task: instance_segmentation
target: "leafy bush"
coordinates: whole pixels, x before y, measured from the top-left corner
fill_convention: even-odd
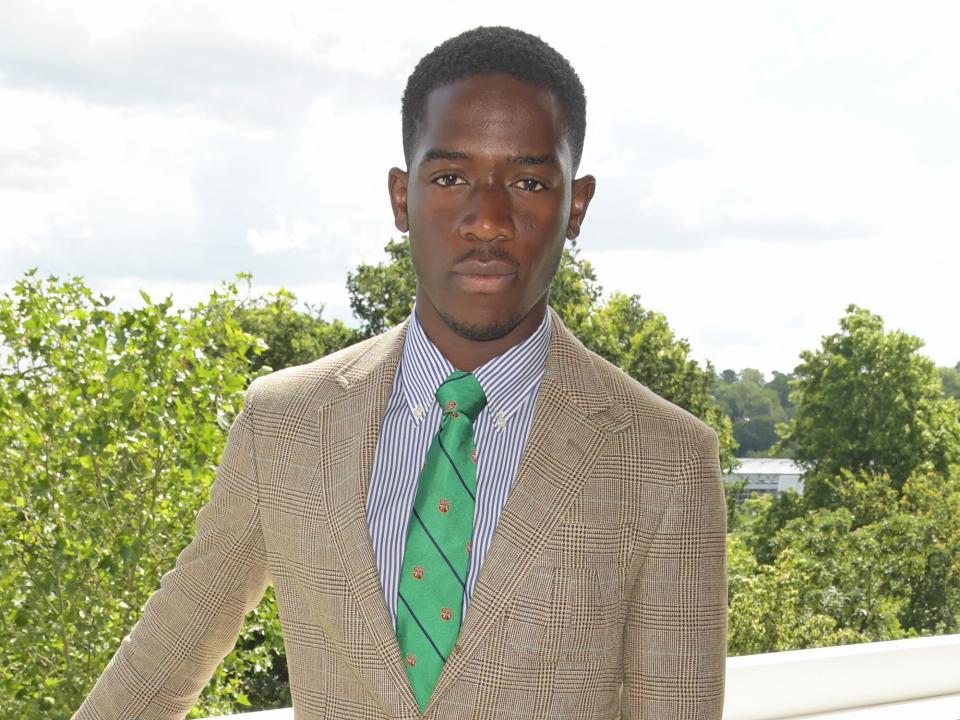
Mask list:
[[[6,719],[69,718],[138,618],[147,599],[193,536],[195,515],[205,500],[225,443],[226,432],[242,405],[243,391],[251,379],[248,356],[263,351],[264,343],[241,329],[237,319],[237,287],[230,283],[192,310],[171,312],[172,299],[156,302],[142,292],[143,308],[119,311],[110,309],[111,298],[96,296],[79,278],[42,280],[31,270],[0,301],[0,608],[5,641],[0,646],[0,694]],[[231,711],[245,703],[242,673],[269,665],[270,647],[281,646],[271,591],[249,621],[242,637],[205,692],[196,715]]]

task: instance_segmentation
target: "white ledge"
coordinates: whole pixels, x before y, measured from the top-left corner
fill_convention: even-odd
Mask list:
[[[960,635],[940,636],[771,653],[727,658],[724,720],[775,720],[861,709],[880,712],[876,706],[960,695]],[[897,717],[922,719],[929,716],[904,714]],[[960,716],[955,713],[949,716],[951,720]]]
[[[960,720],[960,635],[940,636],[731,657],[727,661],[723,720]],[[293,720],[292,708],[222,716],[216,720]]]

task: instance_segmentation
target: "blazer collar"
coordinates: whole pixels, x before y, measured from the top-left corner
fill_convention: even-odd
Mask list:
[[[549,320],[549,340],[543,382],[554,385],[558,391],[569,395],[568,399],[582,411],[585,417],[592,418],[600,425],[613,431],[622,426],[628,419],[626,413],[612,403],[605,393],[594,363],[594,359],[581,342],[564,324],[555,310],[548,306]],[[335,377],[342,389],[352,395],[357,392],[370,392],[386,383],[389,391],[396,376],[398,366],[404,353],[404,341],[412,320],[408,317],[404,321],[370,340],[370,347],[336,372]],[[385,400],[375,408],[367,406],[370,411],[379,410],[381,419],[387,405]]]

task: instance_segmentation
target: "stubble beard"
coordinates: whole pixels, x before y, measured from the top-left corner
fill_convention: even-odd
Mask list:
[[[517,327],[527,314],[519,311],[507,319],[485,324],[470,324],[462,322],[440,309],[434,306],[439,316],[448,327],[461,338],[472,341],[483,342],[497,340],[507,335]]]

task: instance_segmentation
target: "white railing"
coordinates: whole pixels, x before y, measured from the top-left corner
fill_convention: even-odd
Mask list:
[[[943,636],[733,657],[727,659],[724,720],[906,720],[960,720],[960,635]],[[292,708],[221,717],[216,720],[293,720]]]
[[[779,720],[804,717],[813,718],[825,713],[841,713],[829,716],[845,719],[902,718],[906,720],[957,720],[960,716],[960,635],[940,636],[771,653],[727,658],[724,720]]]

